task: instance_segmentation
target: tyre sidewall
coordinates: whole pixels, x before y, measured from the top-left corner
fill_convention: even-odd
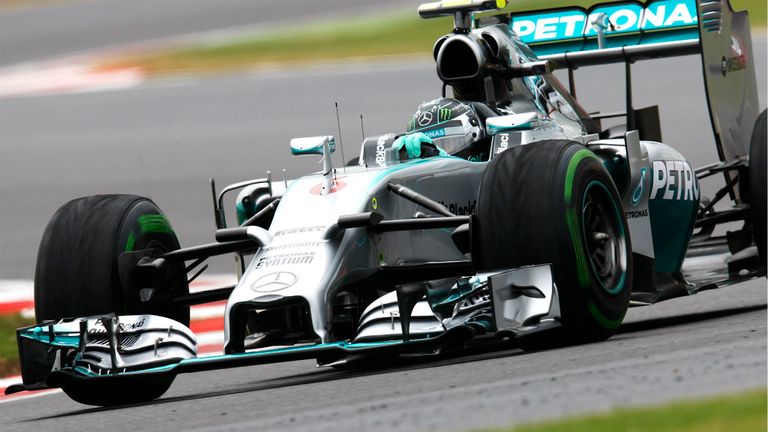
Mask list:
[[[121,222],[116,238],[114,254],[118,257],[124,252],[130,252],[146,249],[155,249],[163,253],[178,249],[180,247],[176,234],[164,213],[151,201],[147,199],[142,199],[133,204],[125,214]],[[130,287],[121,287],[122,303],[128,313],[145,313],[164,316],[188,325],[189,321],[189,307],[170,308],[142,303],[136,290]],[[175,297],[188,294],[189,291],[183,264],[178,262],[168,262],[167,266],[171,266],[171,272],[179,276],[158,289],[165,290],[159,295]],[[120,284],[116,258],[113,275],[119,279],[115,283]]]
[[[613,333],[622,321],[626,313],[630,296],[631,266],[631,246],[628,228],[616,187],[599,159],[590,151],[583,147],[574,146],[564,153],[555,185],[563,194],[554,193],[552,205],[561,216],[564,223],[556,224],[557,238],[562,239],[561,250],[553,264],[556,283],[562,304],[566,306],[562,310],[564,322],[570,327],[574,327],[580,332],[593,333],[601,336]],[[603,287],[589,261],[582,215],[582,205],[590,183],[595,187],[600,184],[609,193],[616,212],[615,217],[627,244],[626,268],[617,286]]]
[[[757,119],[752,135],[750,145],[749,172],[750,197],[752,209],[755,241],[762,261],[762,265],[766,265],[766,226],[768,210],[766,200],[766,166],[767,128],[768,115],[765,109]]]

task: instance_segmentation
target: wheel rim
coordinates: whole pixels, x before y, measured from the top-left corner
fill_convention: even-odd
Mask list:
[[[613,295],[617,294],[623,289],[627,268],[627,243],[620,212],[607,188],[601,182],[591,181],[586,188],[582,202],[582,231],[584,235],[587,253],[594,275],[604,290]]]

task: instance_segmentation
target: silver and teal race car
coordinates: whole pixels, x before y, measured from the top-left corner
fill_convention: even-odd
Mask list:
[[[396,356],[433,356],[481,344],[511,344],[531,350],[607,339],[617,330],[630,306],[641,306],[766,275],[766,113],[759,114],[747,12],[734,12],[726,0],[651,0],[644,5],[628,2],[509,15],[497,13],[504,0],[448,0],[420,5],[421,17],[453,16],[454,31],[435,42],[434,56],[444,95],[417,108],[404,132],[365,138],[359,157],[344,166],[331,163],[336,141],[332,136],[296,138],[289,144],[294,155],[322,155],[323,171],[293,180],[265,178],[233,184],[219,191],[211,181],[217,242],[182,249],[167,218],[150,199],[129,195],[103,195],[74,199],[56,211],[41,240],[35,277],[35,303],[38,325],[17,330],[23,381],[5,392],[59,387],[75,401],[93,405],[115,405],[147,401],[162,396],[179,373],[315,358],[320,365],[340,368]],[[700,55],[719,162],[696,169],[677,151],[661,142],[658,107],[634,107],[631,80],[633,62],[683,55]],[[626,111],[612,114],[590,114],[576,101],[573,69],[612,63],[625,64]],[[196,336],[188,329],[190,305],[226,300],[224,355],[198,357]],[[188,283],[204,270],[207,258],[234,254],[238,266],[237,285],[190,293]],[[718,254],[726,258],[728,268],[685,270],[685,258]],[[700,179],[722,179],[723,188],[709,200],[701,196]],[[235,227],[227,226],[224,198],[237,190]],[[567,69],[570,89],[553,76],[555,69]],[[603,129],[602,121],[622,117],[625,124]],[[728,235],[719,235],[721,224],[730,224]]]

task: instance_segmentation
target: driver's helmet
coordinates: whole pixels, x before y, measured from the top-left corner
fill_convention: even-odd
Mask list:
[[[420,105],[418,109],[409,120],[406,133],[421,132],[432,138],[434,144],[446,151],[448,154],[464,158],[468,158],[477,151],[475,144],[484,138],[484,131],[477,115],[470,106],[452,98],[440,98]]]

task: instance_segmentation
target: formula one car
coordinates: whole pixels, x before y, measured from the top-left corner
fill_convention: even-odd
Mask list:
[[[291,150],[296,155],[323,155],[323,171],[294,180],[263,178],[230,185],[218,192],[212,179],[217,242],[181,249],[170,223],[151,200],[133,195],[104,195],[74,199],[59,209],[49,223],[40,245],[35,277],[35,306],[39,324],[17,330],[23,381],[5,392],[59,387],[75,401],[93,405],[114,405],[154,400],[165,392],[179,373],[315,358],[319,365],[338,367],[400,355],[430,356],[483,343],[504,341],[529,349],[605,340],[621,325],[628,307],[644,305],[765,275],[766,231],[766,113],[759,116],[747,13],[733,12],[727,0],[653,0],[644,5],[630,2],[511,15],[497,13],[505,1],[455,0],[424,4],[418,9],[421,17],[454,16],[454,29],[433,46],[438,75],[443,83],[443,97],[422,105],[408,123],[408,132],[365,138],[358,159],[342,169],[332,166],[333,136],[292,139]],[[661,143],[658,108],[635,109],[632,102],[631,64],[639,60],[700,54],[719,162],[695,170],[675,149]],[[589,115],[575,100],[574,68],[612,63],[626,64],[626,112]],[[224,355],[197,358],[196,336],[188,329],[190,305],[226,299]],[[239,264],[237,285],[190,294],[189,284],[208,257],[234,253]],[[682,265],[686,257],[721,254],[728,268],[687,272]],[[700,197],[700,179],[723,178],[724,186],[711,200]],[[224,196],[237,190],[237,227],[227,226]],[[570,92],[552,75],[557,68],[569,70]],[[626,118],[626,125],[603,129],[600,122],[613,116]],[[728,222],[726,235],[715,228]]]

